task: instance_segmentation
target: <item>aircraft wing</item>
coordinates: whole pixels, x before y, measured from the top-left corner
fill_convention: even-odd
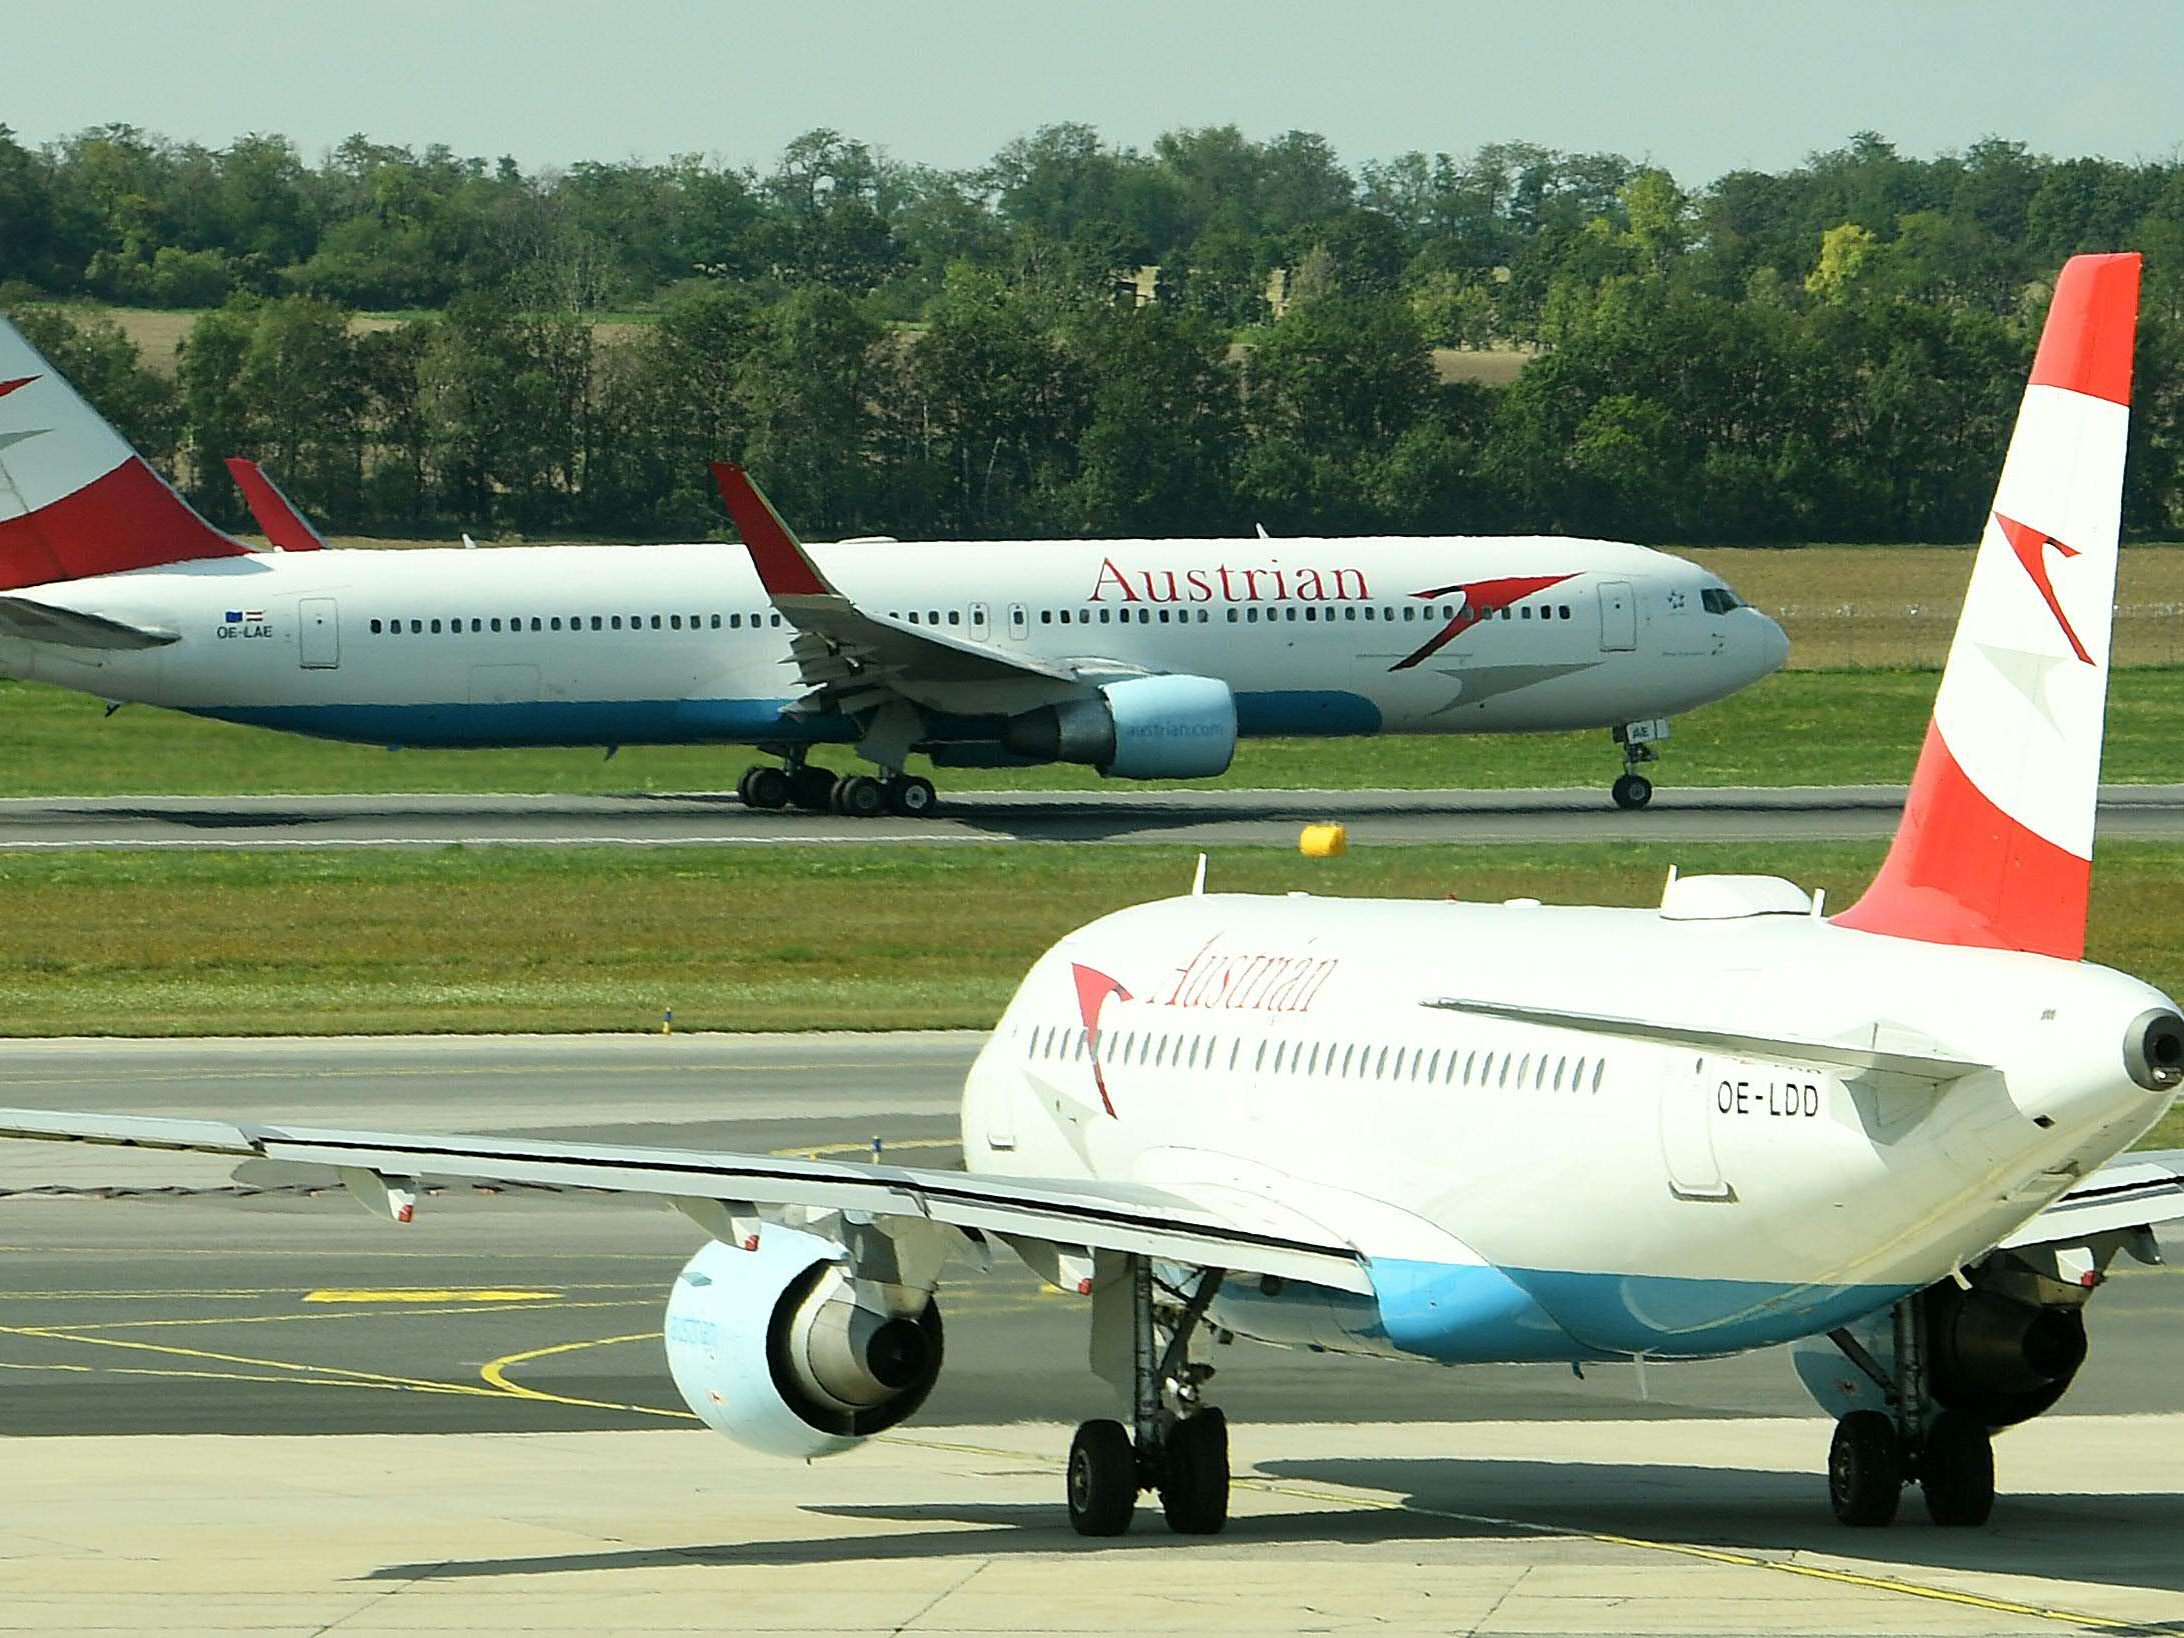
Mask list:
[[[273,545],[283,552],[326,550],[327,542],[255,461],[240,457],[229,457],[225,463],[263,533]]]
[[[1015,1241],[1035,1241],[1063,1249],[1133,1253],[1200,1267],[1289,1278],[1361,1293],[1370,1291],[1361,1253],[1345,1242],[1273,1232],[1171,1188],[1078,1179],[1030,1178],[676,1149],[601,1146],[488,1136],[430,1136],[0,1108],[0,1137],[192,1151],[328,1166],[389,1185],[428,1176],[650,1195],[669,1201],[707,1201],[753,1215],[761,1207],[802,1207],[924,1220]]]
[[[2120,1156],[2059,1197],[2000,1243],[2010,1249],[2049,1244],[2076,1243],[2103,1234],[2153,1228],[2184,1219],[2184,1150],[2130,1152]]]
[[[710,469],[771,602],[797,632],[791,650],[804,685],[851,711],[895,697],[947,708],[934,694],[935,685],[1013,683],[1039,685],[1042,700],[1057,697],[1072,685],[1094,681],[1083,669],[1004,651],[990,645],[860,608],[828,579],[742,468],[718,461]]]
[[[0,595],[0,635],[46,643],[102,650],[139,650],[173,644],[180,634],[155,628],[140,627],[102,616],[48,605],[26,597]]]
[[[1816,1067],[1896,1073],[1936,1081],[1954,1080],[1993,1066],[1920,1050],[1908,1043],[1888,1041],[1890,1027],[1877,1021],[1866,1030],[1867,1039],[1824,1040],[1721,1031],[1623,1016],[1504,1003],[1465,997],[1445,997],[1425,1002],[1432,1008],[1690,1048],[1700,1051],[1769,1059]]]

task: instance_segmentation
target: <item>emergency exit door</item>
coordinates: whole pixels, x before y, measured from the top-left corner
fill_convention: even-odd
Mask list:
[[[339,648],[337,602],[334,598],[302,598],[299,603],[299,657],[302,668],[331,669],[339,666]]]

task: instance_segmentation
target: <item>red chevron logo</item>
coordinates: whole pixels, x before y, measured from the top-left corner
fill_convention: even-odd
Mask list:
[[[2094,663],[2061,607],[2050,580],[2044,552],[2050,545],[2066,560],[2080,555],[2080,551],[1997,512],[1994,516],[2014,554],[2045,601],[2078,659],[2087,664]]]
[[[1412,594],[1427,601],[1444,597],[1453,592],[1461,593],[1464,599],[1455,616],[1433,638],[1390,668],[1391,672],[1416,666],[1473,626],[1496,615],[1529,596],[1574,577],[1569,574],[1545,576],[1517,576],[1453,585]]]
[[[0,397],[3,397],[17,389],[27,385],[39,378],[35,376],[0,381]]]
[[[1107,999],[1112,995],[1129,1002],[1132,994],[1116,979],[1084,965],[1072,963],[1071,968],[1082,1020],[1087,1034],[1087,1050],[1092,1066],[1095,1085],[1107,1114],[1113,1118],[1116,1113],[1107,1089],[1099,1056],[1099,1015]]]

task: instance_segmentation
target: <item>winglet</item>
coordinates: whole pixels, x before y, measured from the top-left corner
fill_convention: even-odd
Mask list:
[[[270,542],[284,552],[325,550],[327,542],[254,461],[241,457],[228,457],[224,463],[243,494],[255,520]]]
[[[765,590],[773,597],[839,596],[828,581],[758,487],[738,464],[716,461],[709,467],[732,519],[751,556]]]

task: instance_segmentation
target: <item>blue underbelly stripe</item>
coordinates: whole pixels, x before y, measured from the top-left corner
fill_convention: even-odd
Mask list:
[[[854,723],[840,714],[790,715],[788,699],[715,699],[703,700],[549,701],[500,703],[212,705],[182,707],[194,715],[324,738],[372,744],[429,747],[585,746],[700,743],[849,743],[859,737]],[[1379,709],[1360,695],[1334,691],[1284,691],[1240,694],[1236,700],[1240,735],[1352,736],[1376,734],[1383,724]],[[997,718],[985,735],[972,722],[935,724],[945,738],[970,740],[998,735]]]

